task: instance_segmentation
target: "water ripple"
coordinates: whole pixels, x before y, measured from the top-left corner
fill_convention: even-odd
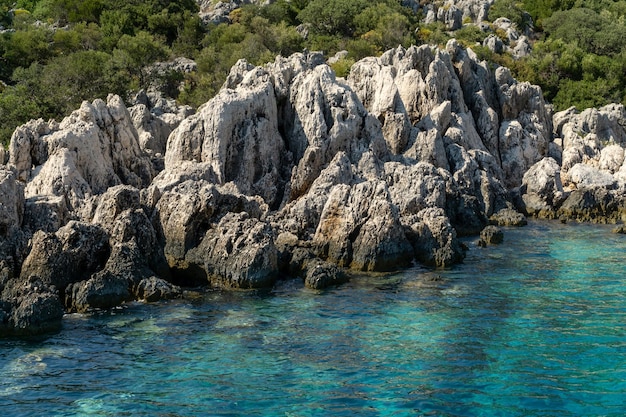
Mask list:
[[[506,245],[481,249],[473,245],[465,263],[449,270],[433,271],[417,268],[392,275],[359,278],[344,286],[320,292],[305,289],[297,279],[279,284],[270,294],[226,293],[215,292],[193,301],[174,301],[157,305],[133,303],[107,314],[66,316],[63,331],[42,342],[0,340],[0,413],[4,416],[56,415],[61,416],[230,416],[253,415],[286,416],[626,416],[626,268],[623,257],[626,241],[600,226],[535,223],[524,229],[506,229]]]

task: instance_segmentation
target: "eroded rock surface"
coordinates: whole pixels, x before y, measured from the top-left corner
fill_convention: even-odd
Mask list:
[[[516,81],[505,68],[492,68],[453,40],[443,50],[426,46],[392,49],[378,58],[367,58],[354,64],[347,81],[336,77],[321,54],[308,52],[280,58],[260,68],[241,60],[233,67],[222,90],[194,113],[148,96],[138,98],[129,111],[117,96],[85,104],[61,123],[32,121],[16,130],[10,147],[7,168],[0,169],[0,234],[8,238],[0,242],[2,280],[8,299],[25,283],[43,283],[30,292],[28,304],[42,303],[55,322],[54,303],[70,311],[89,311],[136,299],[150,301],[181,296],[180,286],[208,285],[220,288],[270,288],[280,277],[299,276],[309,288],[319,289],[347,281],[351,271],[390,271],[418,262],[439,268],[462,261],[466,249],[458,236],[476,235],[490,223],[521,226],[525,220],[514,207],[530,215],[576,216],[584,206],[588,218],[619,211],[618,197],[625,177],[624,158],[623,107],[614,106],[594,112],[551,114],[538,87]],[[442,19],[455,26],[459,16],[480,20],[486,11],[474,8],[474,2],[456,2]],[[2,329],[13,328],[21,303],[2,301]]]

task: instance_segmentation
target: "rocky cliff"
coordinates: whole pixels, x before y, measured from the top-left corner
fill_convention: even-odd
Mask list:
[[[418,262],[440,268],[463,260],[465,251],[458,236],[478,234],[487,224],[523,224],[515,208],[534,216],[621,220],[626,174],[624,166],[625,114],[623,106],[551,114],[538,87],[515,81],[506,68],[493,68],[452,40],[443,51],[426,46],[392,49],[378,58],[368,58],[354,64],[348,79],[338,79],[319,53],[296,54],[259,67],[238,61],[219,94],[195,112],[141,99],[128,110],[117,96],[85,104],[60,123],[34,120],[14,131],[7,163],[0,170],[0,333],[30,333],[56,328],[63,312],[107,308],[132,299],[156,300],[181,295],[180,285],[209,285],[220,288],[270,288],[280,277],[299,276],[313,289],[346,281],[349,271],[389,271]]]

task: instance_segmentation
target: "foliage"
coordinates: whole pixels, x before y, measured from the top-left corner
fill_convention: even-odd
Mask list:
[[[626,104],[626,80],[623,75],[626,70],[626,0],[552,0],[546,1],[526,0],[521,3],[521,7],[529,12],[543,30],[544,39],[535,43],[531,56],[512,65],[516,77],[541,85],[545,98],[554,104],[556,110],[562,110],[571,106],[575,106],[581,109],[591,106],[601,106],[611,102],[622,102]]]
[[[427,43],[431,45],[436,45],[443,46],[450,39],[450,35],[446,31],[444,24],[440,22],[436,22],[431,24],[421,26],[418,30],[417,37],[420,42]]]
[[[304,23],[308,24],[315,33],[323,35],[335,35],[337,34],[348,37],[353,35],[356,30],[356,26],[355,17],[361,13],[368,5],[367,0],[311,0],[308,4],[298,15],[298,19]]]
[[[519,29],[523,31],[532,26],[532,20],[530,15],[523,9],[523,5],[517,0],[496,0],[489,9],[488,16],[489,20],[493,21],[500,17],[505,17],[511,20]]]
[[[538,84],[557,110],[573,105],[582,107],[626,100],[626,0],[495,0],[489,11],[490,21],[507,16],[523,31],[533,26],[537,30],[532,55],[516,61],[509,53],[496,54],[481,44],[487,33],[469,22],[453,34],[440,22],[420,24],[421,15],[397,0],[277,0],[263,4],[248,4],[230,13],[231,22],[207,27],[199,20],[197,0],[0,0],[0,25],[9,29],[0,35],[0,143],[6,143],[15,126],[37,117],[60,119],[83,101],[116,93],[126,98],[139,88],[157,87],[184,104],[199,106],[215,95],[223,84],[232,65],[242,58],[255,65],[263,65],[279,54],[285,56],[305,49],[322,51],[329,57],[342,50],[348,51],[347,56],[332,65],[338,76],[346,76],[354,62],[367,56],[378,55],[390,48],[425,43],[442,46],[452,37],[473,49],[479,59],[510,67],[517,78]],[[182,56],[195,59],[198,70],[191,74],[151,71],[153,63]],[[496,30],[497,35],[509,42],[505,32]]]
[[[544,21],[544,28],[549,37],[561,39],[569,43],[575,43],[588,53],[594,53],[600,55],[611,55],[619,53],[626,47],[626,25],[618,20],[609,13],[601,14],[587,8],[576,8],[564,11],[558,11]]]
[[[350,69],[355,62],[353,59],[347,58],[343,58],[334,63],[330,65],[336,74],[337,77],[347,77],[350,71]]]

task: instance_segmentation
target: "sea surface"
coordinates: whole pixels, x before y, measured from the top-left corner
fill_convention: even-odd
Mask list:
[[[61,332],[36,340],[0,340],[0,416],[508,416],[626,416],[626,236],[612,234],[609,226],[532,222],[528,227],[505,229],[504,244],[480,249],[474,240],[466,240],[470,249],[464,263],[448,270],[430,270],[417,267],[393,274],[354,278],[349,284],[319,292],[305,289],[299,280],[284,281],[268,292],[207,292],[194,298],[154,304],[133,303],[112,311],[92,315],[67,315]]]

